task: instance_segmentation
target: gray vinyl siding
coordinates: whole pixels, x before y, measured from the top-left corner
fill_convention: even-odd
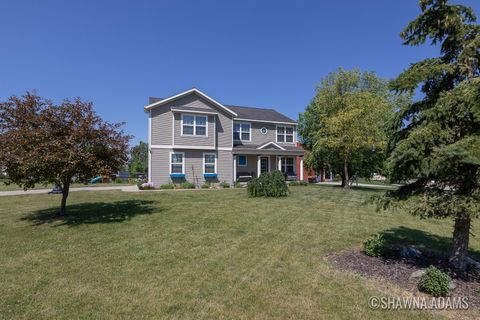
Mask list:
[[[152,124],[151,141],[152,145],[172,145],[172,123],[174,122],[174,145],[214,146],[225,148],[232,148],[232,119],[231,115],[219,107],[212,104],[208,101],[192,93],[191,95],[178,99],[166,105],[152,109]],[[181,137],[181,113],[178,112],[172,113],[170,107],[193,107],[210,112],[215,112],[219,114],[215,115],[209,115],[208,130],[208,137],[185,136]],[[175,122],[172,120],[175,114]],[[193,114],[195,112],[186,112]]]
[[[244,142],[247,144],[263,145],[269,142],[276,142],[276,124],[256,122],[251,122],[251,142]],[[261,130],[264,126],[267,130],[267,134],[262,134]],[[294,145],[294,143],[277,143],[280,145]],[[292,126],[294,127],[294,136],[296,133],[296,126]],[[243,121],[238,121],[241,122]]]
[[[217,153],[217,171],[218,177],[215,179],[209,179],[210,182],[217,183],[224,181],[232,183],[232,173],[233,157],[230,151],[191,150],[153,149],[152,152],[152,181],[156,187],[171,182],[170,175],[170,151],[183,152],[185,156],[185,180],[195,183],[198,188],[206,181],[203,175],[203,153]],[[174,183],[179,183],[183,181],[177,179]]]
[[[174,145],[202,146],[209,147],[213,147],[215,144],[215,125],[214,123],[216,116],[212,115],[207,115],[208,119],[207,124],[207,136],[182,136],[182,125],[181,121],[182,113],[175,112],[174,115],[175,122],[174,123]],[[193,115],[196,113],[187,113]]]
[[[160,106],[162,107],[155,108],[151,110],[151,145],[172,145],[172,113],[169,107],[165,106]]]

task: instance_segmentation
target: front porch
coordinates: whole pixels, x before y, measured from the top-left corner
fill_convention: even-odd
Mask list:
[[[303,151],[296,146],[295,149],[285,150],[272,149],[242,148],[239,151],[234,148],[233,163],[234,170],[233,175],[236,181],[246,181],[252,178],[259,177],[261,173],[270,172],[277,170],[281,171],[285,176],[287,180],[304,180],[303,159]]]

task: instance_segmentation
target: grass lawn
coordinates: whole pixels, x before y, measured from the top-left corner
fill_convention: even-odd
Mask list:
[[[90,184],[86,185],[81,183],[74,183],[69,187],[73,188],[82,187],[96,187],[117,186],[122,186],[133,185],[135,184],[125,183],[102,183]],[[14,184],[7,185],[2,181],[0,179],[0,192],[3,191],[8,191],[23,190],[18,185]],[[53,188],[53,184],[42,185],[44,184],[40,184],[36,185],[35,189],[49,189]]]
[[[363,205],[364,200],[377,191],[361,190],[344,191],[334,186],[292,187],[291,197],[280,199],[248,199],[244,189],[129,193],[117,191],[77,192],[71,194],[69,200],[70,219],[60,220],[53,218],[60,199],[58,195],[26,195],[0,198],[0,318],[44,319],[99,318],[104,319],[131,318],[248,319],[285,318],[308,319],[434,319],[439,315],[417,311],[382,311],[368,309],[368,296],[401,293],[401,289],[376,280],[368,280],[352,274],[335,270],[324,258],[331,253],[358,246],[372,233],[383,231],[389,239],[449,250],[452,221],[425,221],[400,213],[376,213],[372,207]],[[480,240],[472,237],[471,244],[472,252],[479,258]],[[472,233],[480,234],[477,222]]]

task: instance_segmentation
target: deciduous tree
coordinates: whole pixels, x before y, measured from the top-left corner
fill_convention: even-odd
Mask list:
[[[94,111],[92,103],[83,101],[79,98],[72,101],[66,99],[59,105],[55,105],[51,101],[44,99],[33,93],[26,93],[23,97],[12,96],[7,100],[0,103],[0,167],[4,168],[11,181],[26,189],[35,187],[37,183],[53,183],[62,187],[62,195],[60,215],[66,215],[66,204],[70,185],[73,179],[83,180],[99,174],[108,174],[117,170],[127,162],[128,143],[131,137],[124,134],[121,128],[122,124],[111,124],[102,120]]]

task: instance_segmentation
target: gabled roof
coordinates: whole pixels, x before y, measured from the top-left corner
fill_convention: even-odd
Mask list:
[[[258,147],[257,149],[267,149],[267,146],[269,149],[273,149],[284,150],[286,149],[279,145],[274,142],[269,142],[263,145]]]
[[[270,122],[287,123],[296,124],[296,121],[284,115],[273,109],[265,108],[250,107],[231,105],[224,105],[228,108],[238,114],[238,120],[263,121]]]
[[[183,97],[193,93],[203,98],[222,109],[234,116],[237,116],[237,113],[230,109],[226,107],[212,98],[208,96],[196,88],[192,88],[192,89],[185,91],[173,96],[152,103],[144,107],[146,111],[166,104],[172,101]]]

